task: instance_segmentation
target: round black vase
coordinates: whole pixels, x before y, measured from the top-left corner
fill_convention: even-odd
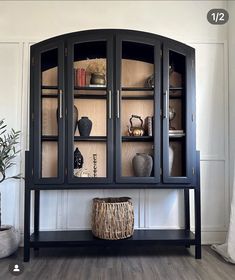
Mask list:
[[[85,117],[81,117],[81,118],[78,122],[78,128],[80,135],[80,136],[84,136],[88,137],[90,134],[92,127],[92,122],[89,118],[84,116]]]

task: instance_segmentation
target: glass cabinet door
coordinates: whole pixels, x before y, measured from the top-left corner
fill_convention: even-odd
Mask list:
[[[64,150],[63,146],[64,128],[64,110],[63,106],[64,96],[63,72],[64,66],[63,56],[64,50],[63,44],[55,44],[42,47],[41,49],[32,49],[32,67],[34,68],[33,75],[31,78],[31,85],[33,92],[34,105],[32,109],[32,124],[33,126],[34,157],[33,170],[35,183],[39,183],[58,184],[63,182],[64,176]]]
[[[194,172],[192,162],[192,154],[195,149],[194,118],[193,106],[195,105],[194,94],[194,87],[191,73],[193,62],[192,57],[188,49],[181,47],[178,49],[173,45],[165,45],[163,55],[163,119],[163,181],[170,183],[190,183]]]
[[[116,48],[117,51],[116,56],[116,112],[116,181],[122,183],[154,183],[160,181],[160,95],[160,78],[161,74],[160,51],[160,44],[154,40],[129,36],[118,36]]]
[[[103,37],[96,38],[95,36],[90,37],[88,36],[84,37],[80,36],[78,39],[70,41],[68,45],[68,127],[68,177],[70,182],[75,183],[94,183],[111,182],[113,176],[112,149],[113,145],[112,126],[113,113],[112,106],[113,85],[112,84],[112,42],[111,38]]]

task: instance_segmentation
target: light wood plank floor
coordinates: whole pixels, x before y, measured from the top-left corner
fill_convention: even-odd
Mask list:
[[[235,279],[235,265],[228,264],[207,246],[203,246],[202,253],[204,257],[200,260],[195,260],[194,256],[186,249],[181,247],[155,247],[125,248],[89,248],[41,249],[37,257],[32,250],[30,263],[24,263],[24,270],[23,274],[16,276],[12,276],[8,270],[9,264],[18,260],[22,261],[23,250],[21,249],[14,256],[0,260],[0,279],[3,280],[55,280],[77,280],[75,279],[84,280],[142,280],[192,280],[196,279],[209,280],[230,280]]]

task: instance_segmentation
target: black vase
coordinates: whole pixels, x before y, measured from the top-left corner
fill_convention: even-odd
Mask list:
[[[88,137],[90,134],[92,127],[92,121],[87,117],[83,116],[78,122],[78,128],[80,135],[80,136],[84,136]]]

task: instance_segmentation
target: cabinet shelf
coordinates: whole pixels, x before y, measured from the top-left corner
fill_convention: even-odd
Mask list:
[[[75,93],[74,96],[74,98],[83,99],[106,99],[107,97],[107,95],[105,94],[79,94]]]
[[[151,136],[122,136],[122,141],[125,142],[151,142],[153,141],[153,137]]]
[[[153,95],[145,96],[147,95],[138,96],[134,95],[136,96],[122,96],[122,99],[125,100],[153,100],[154,98],[154,96]]]
[[[97,86],[93,85],[95,86],[74,86],[74,90],[83,90],[85,91],[92,90],[96,91],[107,90],[107,86]]]
[[[91,136],[87,137],[81,136],[74,136],[74,141],[88,141],[103,142],[107,141],[107,137],[105,136]],[[43,141],[58,141],[58,136],[48,135],[44,136],[42,136],[41,139]]]
[[[134,233],[132,237],[126,239],[114,240],[106,240],[97,238],[92,234],[91,230],[67,231],[39,231],[37,234],[33,233],[30,238],[30,247],[59,247],[64,245],[69,246],[78,246],[87,244],[98,245],[117,245],[122,244],[129,245],[134,244],[138,245],[151,244],[167,245],[195,245],[195,236],[191,231],[183,229],[177,229],[175,230],[134,230]]]
[[[124,91],[153,91],[154,90],[153,86],[152,88],[148,87],[122,87],[121,90]]]
[[[74,136],[74,141],[90,141],[101,142],[105,142],[107,141],[107,137],[105,136],[87,136],[89,137],[81,136]]]
[[[41,97],[44,98],[58,98],[59,95],[58,94],[50,93],[52,94],[49,93],[47,94],[42,94]]]
[[[179,91],[183,90],[183,87],[169,87],[169,91]]]
[[[42,136],[41,139],[43,141],[58,141],[58,136],[48,135],[44,135],[46,136]]]
[[[47,85],[43,85],[42,84],[41,89],[45,89],[50,90],[48,89],[54,90],[58,89],[58,86],[51,86]]]

